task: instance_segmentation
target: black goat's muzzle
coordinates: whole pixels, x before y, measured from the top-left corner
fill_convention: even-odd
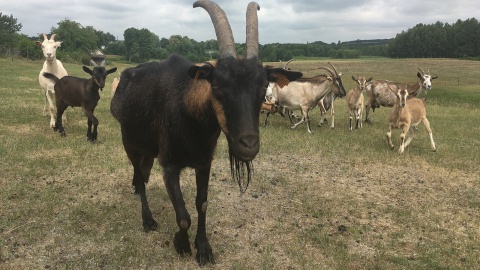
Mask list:
[[[246,162],[250,161],[254,159],[258,153],[260,148],[259,134],[251,133],[246,133],[248,134],[243,134],[232,140],[232,147],[233,153],[238,160]]]

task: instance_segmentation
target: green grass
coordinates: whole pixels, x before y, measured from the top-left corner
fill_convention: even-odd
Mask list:
[[[428,95],[428,116],[438,148],[437,152],[431,151],[427,134],[421,125],[410,147],[402,155],[388,149],[385,138],[389,108],[380,108],[371,114],[372,124],[365,124],[362,129],[348,131],[348,116],[345,99],[337,99],[335,106],[335,128],[316,126],[320,116],[317,107],[311,113],[313,134],[308,134],[304,124],[292,131],[287,119],[273,114],[267,127],[261,127],[261,150],[254,162],[255,176],[246,193],[240,196],[237,185],[230,180],[226,140],[221,135],[212,169],[207,230],[217,261],[216,266],[206,265],[206,269],[474,269],[479,263],[478,231],[480,204],[479,193],[480,135],[480,86],[478,76],[480,62],[448,59],[400,59],[369,58],[349,60],[295,60],[288,66],[311,76],[330,61],[342,72],[346,89],[354,86],[351,74],[406,82],[415,81],[418,67],[439,76]],[[123,149],[118,124],[110,114],[111,89],[107,83],[95,113],[100,122],[98,140],[94,145],[86,141],[86,119],[79,108],[67,109],[67,138],[62,138],[49,128],[49,118],[42,116],[43,97],[37,80],[43,62],[0,59],[0,169],[2,173],[0,197],[0,269],[141,269],[198,269],[194,256],[179,257],[173,247],[173,235],[177,229],[174,212],[164,187],[159,165],[155,164],[147,190],[153,214],[159,224],[159,231],[146,234],[142,230],[139,200],[133,193],[131,186],[132,169]],[[192,216],[191,243],[195,239],[196,221],[194,172],[186,169],[182,174],[182,187],[188,210]],[[80,65],[64,64],[70,75],[87,77]],[[129,65],[113,59],[111,65],[123,70]],[[398,148],[399,130],[392,136]],[[283,63],[268,63],[279,66]]]

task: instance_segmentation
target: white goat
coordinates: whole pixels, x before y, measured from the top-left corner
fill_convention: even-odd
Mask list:
[[[399,85],[404,83],[398,83],[386,80],[373,80],[367,87],[366,92],[368,97],[367,101],[365,105],[365,120],[368,124],[370,122],[369,115],[370,107],[374,112],[376,108],[378,108],[382,106],[387,107],[392,107],[395,103],[396,98],[388,88],[390,86],[395,92],[399,87]],[[419,72],[417,72],[417,76],[420,81],[418,82],[408,84],[409,94],[411,96],[419,96],[423,89],[425,89],[425,96],[427,91],[431,89],[432,85],[432,80],[438,78],[438,76],[431,76],[430,74],[426,74],[423,70],[419,68]]]
[[[431,144],[432,150],[436,152],[436,146],[434,141],[430,124],[426,116],[426,104],[425,100],[414,97],[407,99],[408,95],[407,85],[404,90],[400,88],[396,91],[389,87],[388,88],[396,97],[396,101],[389,116],[389,128],[386,136],[389,147],[393,150],[394,146],[391,139],[392,130],[397,128],[402,130],[400,137],[400,144],[399,153],[403,153],[405,148],[409,145],[414,136],[414,133],[417,125],[422,121],[429,135]],[[407,131],[409,135],[407,139]]]
[[[290,128],[293,129],[305,122],[307,123],[307,132],[312,133],[308,116],[309,110],[314,108],[323,97],[331,91],[332,91],[341,96],[345,96],[345,90],[341,79],[341,75],[331,63],[329,63],[335,71],[325,67],[318,68],[328,71],[330,75],[320,75],[310,78],[301,78],[296,81],[291,82],[282,88],[275,84],[272,90],[272,97],[278,105],[285,107],[291,111],[297,109],[301,109],[302,113],[302,118]]]
[[[55,115],[53,97],[54,99],[54,82],[44,77],[42,73],[46,72],[54,74],[57,78],[61,78],[68,75],[60,60],[56,59],[56,52],[57,48],[61,46],[61,41],[54,41],[56,34],[51,35],[49,40],[44,32],[43,34],[44,39],[43,42],[35,41],[35,45],[41,47],[44,55],[46,59],[43,65],[43,67],[39,74],[39,81],[40,85],[44,92],[45,100],[43,112],[44,116],[48,115],[47,114],[47,105],[50,116],[50,127],[53,128],[55,127]],[[65,116],[63,121],[67,121]]]
[[[353,123],[353,117],[355,117],[355,128],[357,129],[362,126],[362,111],[364,104],[364,100],[363,91],[365,90],[366,86],[372,79],[371,76],[369,79],[365,79],[365,77],[356,77],[352,76],[353,81],[357,82],[357,86],[349,91],[346,98],[349,111],[349,131],[353,130],[352,121]]]

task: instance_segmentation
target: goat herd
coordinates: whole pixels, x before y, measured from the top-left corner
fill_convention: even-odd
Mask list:
[[[252,161],[259,151],[259,120],[261,107],[268,108],[268,112],[278,112],[281,107],[290,111],[300,109],[303,115],[291,128],[307,122],[307,131],[311,133],[308,112],[318,104],[324,113],[331,108],[333,128],[333,100],[346,95],[350,113],[350,129],[362,126],[363,91],[367,91],[366,120],[370,108],[374,109],[380,106],[393,106],[388,134],[389,145],[393,148],[390,137],[392,128],[403,128],[401,153],[413,136],[414,126],[423,121],[429,132],[433,150],[435,146],[426,115],[425,100],[407,97],[416,96],[422,88],[429,89],[434,78],[420,70],[420,83],[408,86],[387,81],[351,77],[358,85],[346,94],[341,77],[335,66],[319,68],[327,73],[310,78],[304,78],[302,72],[262,65],[258,56],[258,24],[257,11],[261,7],[253,1],[247,6],[246,56],[237,56],[233,35],[227,18],[223,10],[214,1],[198,0],[192,6],[204,8],[210,15],[218,39],[220,55],[217,61],[203,64],[195,64],[183,57],[175,54],[161,62],[150,62],[123,70],[111,103],[111,113],[120,124],[123,146],[133,167],[132,184],[136,194],[140,195],[143,228],[146,232],[157,229],[158,225],[154,219],[147,200],[146,189],[154,159],[158,159],[163,169],[164,182],[175,211],[178,228],[173,241],[176,251],[180,254],[191,254],[188,232],[191,222],[180,187],[180,173],[185,167],[195,168],[197,192],[195,203],[198,214],[198,223],[194,246],[197,250],[196,259],[199,264],[214,263],[213,252],[207,237],[206,228],[207,195],[211,165],[218,138],[222,132],[227,140],[230,159],[231,174],[243,192],[252,178]],[[116,68],[106,70],[104,62],[92,70],[84,65],[83,70],[92,76],[89,80],[68,76],[61,62],[56,59],[56,50],[62,43],[54,40],[55,34],[49,38],[43,33],[44,41],[35,43],[42,48],[46,60],[38,78],[45,95],[44,114],[51,113],[50,127],[64,136],[64,111],[68,106],[81,107],[88,120],[87,140],[94,142],[97,138],[98,119],[93,114],[100,97],[98,90],[104,88],[107,75],[115,72]],[[56,120],[54,116],[53,95],[56,99]],[[412,133],[405,141],[406,132]],[[265,95],[269,98],[267,103],[264,99]]]
[[[306,121],[308,133],[312,133],[308,115],[309,111],[319,105],[322,117],[318,125],[326,122],[326,111],[331,110],[331,128],[334,128],[334,102],[336,97],[345,97],[349,111],[349,130],[353,130],[354,125],[356,129],[362,126],[362,111],[365,106],[365,121],[369,123],[369,111],[381,107],[393,107],[389,116],[389,129],[387,133],[388,144],[392,150],[395,148],[391,140],[392,129],[402,129],[399,152],[402,154],[413,138],[416,128],[420,122],[424,123],[430,138],[432,150],[436,150],[430,125],[426,115],[426,103],[425,98],[418,98],[423,90],[428,91],[432,85],[432,80],[438,78],[426,73],[421,69],[417,72],[418,82],[407,84],[384,80],[373,80],[371,78],[351,76],[357,86],[346,93],[339,73],[333,64],[329,63],[333,70],[327,67],[319,67],[329,73],[309,78],[301,78],[283,87],[275,83],[269,83],[265,100],[262,105],[262,112],[266,112],[264,127],[268,125],[268,118],[270,114],[279,113],[283,116],[287,114],[293,129]],[[301,118],[295,115],[294,110],[301,110]],[[366,92],[367,102],[364,101],[364,92]],[[289,60],[284,66],[286,70]],[[293,119],[297,119],[296,124]]]

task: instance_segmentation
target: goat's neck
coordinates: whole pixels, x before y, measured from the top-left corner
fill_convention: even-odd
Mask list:
[[[56,58],[55,57],[51,60],[45,60],[45,66],[47,70],[45,71],[52,73],[58,70],[58,66]]]
[[[195,118],[200,119],[204,119],[206,115],[208,110],[212,108],[212,104],[211,100],[212,96],[210,84],[205,80],[194,80],[190,88],[185,96],[184,100],[184,104],[188,114]]]
[[[91,93],[98,93],[100,88],[99,87],[97,83],[95,82],[93,78],[90,78],[88,81],[87,85],[86,90],[87,91]]]
[[[421,90],[423,85],[422,82],[417,82],[415,83],[414,83],[410,85],[408,85],[408,88],[409,92],[414,92],[418,90]]]

